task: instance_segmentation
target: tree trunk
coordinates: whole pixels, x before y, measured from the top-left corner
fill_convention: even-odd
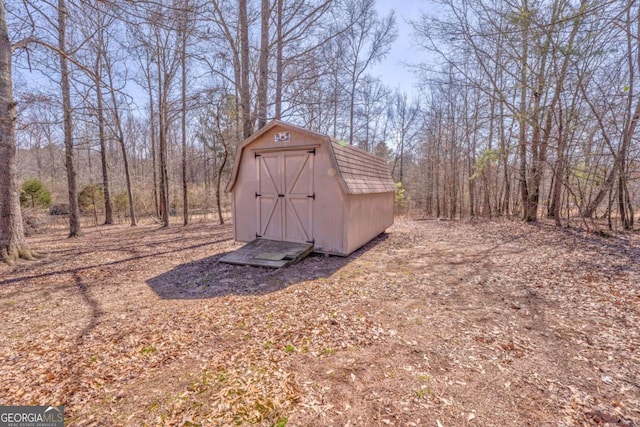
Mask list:
[[[117,138],[122,152],[127,191],[129,202],[130,226],[136,226],[137,224],[135,209],[135,202],[133,197],[133,193],[131,181],[129,164],[127,151],[124,138],[124,133],[122,127],[122,123],[121,116],[119,112],[118,101],[116,95],[116,89],[113,80],[113,74],[110,61],[106,61],[106,65],[107,77],[108,77],[113,111],[113,117],[115,122],[115,126],[117,134]]]
[[[561,206],[561,200],[565,161],[564,158],[565,146],[563,115],[563,111],[562,104],[559,104],[558,115],[558,142],[556,150],[556,164],[554,178],[553,193],[550,211],[549,212],[549,216],[555,218],[555,226],[561,226],[561,214],[560,210]]]
[[[186,95],[187,83],[187,63],[186,59],[187,55],[187,36],[186,23],[182,23],[186,27],[182,29],[181,73],[182,71],[181,94],[181,102],[182,106],[181,119],[181,135],[182,157],[182,181],[183,203],[183,224],[184,226],[188,225],[189,221],[188,194],[187,173],[187,128],[186,124],[187,108],[187,99]]]
[[[154,207],[154,212],[156,216],[160,217],[160,208],[158,190],[158,179],[157,175],[158,165],[157,166],[158,161],[156,137],[157,133],[155,117],[154,102],[152,93],[150,92],[149,100],[150,102],[149,112],[150,118],[150,142],[151,146],[152,168],[153,193]]]
[[[250,89],[249,82],[249,70],[250,66],[249,57],[249,39],[248,28],[247,5],[247,0],[239,0],[238,4],[239,10],[239,26],[241,51],[240,60],[241,77],[240,98],[240,102],[242,111],[243,137],[248,138],[253,132],[252,126],[251,111]]]
[[[25,238],[17,187],[17,172],[15,162],[16,151],[15,138],[15,125],[16,111],[12,93],[11,46],[7,31],[4,2],[0,0],[0,259],[5,262],[11,263],[19,258],[32,259],[32,255]]]
[[[277,25],[276,32],[277,36],[276,45],[276,72],[275,95],[275,119],[281,120],[282,110],[283,73],[283,47],[284,41],[282,40],[283,10],[283,6],[284,0],[276,0],[277,9],[276,14],[276,19]]]
[[[624,187],[625,198],[625,202],[628,210],[628,225],[627,229],[629,230],[633,230],[634,228],[634,212],[633,205],[631,202],[631,200],[628,187],[626,184]]]
[[[523,4],[522,16],[525,21],[522,31],[522,54],[520,66],[520,98],[518,123],[519,125],[519,134],[518,143],[520,166],[519,164],[520,180],[520,187],[522,210],[522,219],[527,222],[536,220],[534,213],[528,211],[529,190],[527,180],[527,136],[526,132],[527,122],[527,87],[528,49],[529,39],[528,41],[529,12],[527,0]]]
[[[118,138],[122,153],[124,166],[126,183],[129,202],[130,226],[137,226],[137,221],[135,211],[135,202],[133,197],[133,193],[130,174],[129,167],[128,156],[125,144],[124,137],[120,129],[120,134]]]
[[[163,227],[169,227],[169,201],[167,161],[167,156],[168,152],[167,148],[168,114],[167,95],[165,91],[165,81],[166,77],[163,73],[161,68],[160,61],[157,61],[158,82],[158,139],[159,161],[159,198],[160,214]]]
[[[548,108],[544,108],[542,102],[546,86],[547,68],[547,61],[550,55],[550,49],[552,42],[552,31],[557,22],[561,7],[557,1],[552,4],[551,23],[543,44],[537,48],[537,53],[540,57],[539,66],[536,72],[536,87],[533,93],[534,99],[534,104],[532,116],[533,133],[531,143],[532,160],[530,166],[528,189],[527,211],[528,215],[527,221],[537,221],[542,179],[546,162],[547,150],[552,127],[552,115],[558,101],[564,76],[561,72],[556,87],[553,99]],[[528,20],[525,25],[529,28]],[[575,31],[578,26],[573,26]]]
[[[98,125],[101,162],[103,182],[103,189],[105,209],[105,225],[113,224],[113,212],[109,185],[108,168],[107,163],[105,130],[103,102],[103,97],[100,78],[101,60],[101,52],[96,55],[95,77],[97,110],[96,112]]]
[[[222,212],[221,193],[222,179],[222,175],[227,162],[228,156],[228,151],[227,144],[223,142],[224,154],[221,165],[218,169],[217,179],[216,186],[216,201],[219,220],[220,225],[224,224],[224,220]]]
[[[151,78],[151,61],[147,59],[147,67],[145,70],[147,87],[149,98],[149,122],[151,151],[152,167],[153,192],[154,208],[154,213],[157,217],[161,217],[158,191],[157,162],[158,155],[157,154],[157,145],[156,138],[157,134],[156,119],[154,104],[153,90]]]
[[[269,50],[269,29],[270,7],[269,0],[261,0],[261,32],[260,51],[258,69],[257,105],[257,117],[258,123],[257,128],[260,129],[267,124],[268,96],[268,72]]]
[[[505,117],[504,110],[504,102],[500,101],[500,124],[499,128],[500,138],[500,154],[502,162],[504,186],[504,196],[501,204],[500,213],[503,215],[509,216],[511,211],[511,184],[509,170],[509,157],[507,147],[507,142],[505,137],[504,118]]]
[[[69,205],[69,237],[75,237],[81,235],[80,222],[80,215],[77,194],[76,175],[74,162],[73,139],[72,106],[71,106],[69,69],[66,54],[66,17],[67,13],[65,0],[58,0],[58,42],[60,66],[63,113],[64,138],[65,152],[65,162],[67,177]]]
[[[618,207],[620,219],[622,225],[625,230],[629,229],[629,224],[627,214],[627,208],[626,210],[624,191],[626,185],[622,172],[618,177],[618,189],[617,193],[618,203]]]
[[[355,124],[354,122],[355,118],[355,105],[356,87],[358,82],[357,77],[355,64],[351,74],[350,85],[348,95],[349,93],[349,144],[353,145],[354,130]],[[401,158],[401,173],[400,182],[402,182],[402,155]]]

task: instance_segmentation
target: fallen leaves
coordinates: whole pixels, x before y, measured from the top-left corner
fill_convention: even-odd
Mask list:
[[[640,288],[639,238],[631,233],[605,239],[576,230],[508,223],[415,222],[399,219],[389,233],[348,258],[313,256],[288,269],[277,271],[217,264],[220,254],[237,247],[230,239],[230,228],[200,224],[166,229],[149,226],[88,229],[84,237],[70,241],[60,235],[30,237],[31,246],[50,257],[4,269],[0,285],[0,394],[3,404],[66,404],[67,425],[378,425],[520,425],[629,424],[640,418],[640,357]]]
[[[585,414],[587,419],[599,425],[606,424],[612,424],[617,426],[628,427],[634,427],[637,425],[631,420],[629,420],[616,415],[609,414],[596,409],[593,410]]]

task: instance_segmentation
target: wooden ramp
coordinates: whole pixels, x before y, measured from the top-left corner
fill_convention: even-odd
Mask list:
[[[258,266],[276,268],[284,267],[298,262],[310,254],[314,248],[313,244],[305,243],[297,243],[278,241],[263,239],[257,239],[232,252],[220,258],[220,262],[232,264]]]

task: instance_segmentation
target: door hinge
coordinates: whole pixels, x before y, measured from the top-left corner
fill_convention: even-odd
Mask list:
[[[315,148],[306,152],[310,153],[308,154],[312,154],[314,155],[316,154],[316,150]]]
[[[261,156],[261,154],[255,153],[254,154],[255,159],[256,158]]]
[[[256,232],[256,238],[260,238],[264,236],[260,235]]]
[[[311,239],[313,240],[306,241],[306,243],[313,244],[315,244],[315,239]]]
[[[256,198],[261,197],[261,194],[257,192],[256,191],[255,196]]]
[[[308,198],[312,198],[314,201],[316,197],[315,193],[311,194],[313,195],[307,195]]]

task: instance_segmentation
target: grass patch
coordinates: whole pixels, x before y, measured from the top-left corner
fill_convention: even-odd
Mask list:
[[[141,354],[146,356],[149,355],[153,354],[157,352],[157,349],[152,345],[146,345],[140,350]]]

